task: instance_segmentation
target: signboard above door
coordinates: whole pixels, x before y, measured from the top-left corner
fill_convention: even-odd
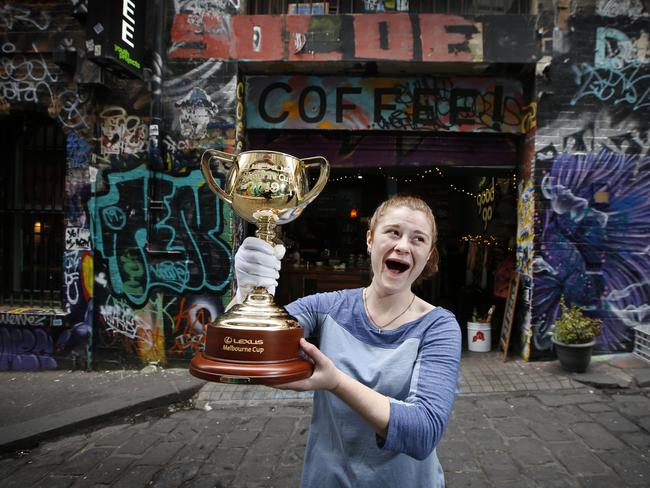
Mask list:
[[[526,102],[522,83],[517,79],[466,77],[377,78],[355,77],[325,77],[300,75],[296,76],[246,76],[246,128],[251,129],[371,130],[400,130],[468,132],[496,132],[516,134],[528,132],[535,115],[533,105]]]

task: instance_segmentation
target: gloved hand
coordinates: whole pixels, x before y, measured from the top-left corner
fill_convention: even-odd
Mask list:
[[[234,268],[238,287],[236,297],[238,303],[242,303],[254,287],[261,286],[266,288],[273,295],[278,284],[279,272],[281,265],[281,260],[287,250],[280,244],[275,247],[256,237],[248,237],[243,242],[235,254],[235,263]]]

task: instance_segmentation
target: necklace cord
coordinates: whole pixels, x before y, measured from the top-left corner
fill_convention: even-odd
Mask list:
[[[377,321],[373,318],[369,310],[367,303],[367,288],[364,288],[363,295],[363,299],[365,311],[370,319],[375,325],[379,330],[383,330],[385,328],[390,325],[407,312],[411,307],[415,299],[415,295],[414,292],[410,302],[406,308],[400,313],[387,323],[383,325],[379,325]]]

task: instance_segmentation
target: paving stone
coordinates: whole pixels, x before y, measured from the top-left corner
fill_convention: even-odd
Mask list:
[[[275,435],[289,435],[293,432],[296,427],[298,423],[299,417],[295,417],[281,416],[279,417],[273,416],[265,426],[264,431],[264,435],[272,436]]]
[[[129,425],[123,425],[112,426],[94,433],[93,440],[94,445],[98,447],[119,447],[126,443],[129,439],[135,435],[137,431]]]
[[[621,394],[612,396],[615,403],[615,407],[624,414],[633,417],[640,417],[647,416],[650,411],[650,399],[642,395],[629,395]]]
[[[606,450],[620,449],[624,447],[624,444],[610,433],[603,427],[596,423],[581,422],[571,425],[571,430],[583,439],[591,449]]]
[[[265,483],[272,479],[275,468],[279,463],[280,458],[279,454],[269,453],[265,455],[253,455],[247,454],[237,470],[235,479],[238,485],[244,486],[250,483]]]
[[[525,477],[526,476],[521,475],[519,479],[515,480],[502,480],[494,484],[501,488],[531,488],[535,486],[533,482]]]
[[[575,435],[567,428],[565,424],[560,423],[554,420],[550,416],[543,421],[531,424],[530,429],[541,439],[545,441],[570,441],[575,439]]]
[[[90,448],[82,451],[75,456],[71,457],[67,463],[61,466],[56,469],[56,474],[69,475],[84,475],[95,467],[113,452],[113,448]]]
[[[228,448],[218,447],[212,452],[200,473],[209,474],[213,468],[213,466],[218,466],[223,470],[235,472],[238,467],[241,463],[246,452],[246,448]]]
[[[181,450],[175,458],[175,462],[182,462],[203,461],[207,459],[217,446],[221,440],[217,436],[200,434],[187,444],[185,448]]]
[[[514,439],[509,442],[509,451],[514,459],[525,467],[546,464],[554,461],[554,459],[544,446],[537,439],[524,438],[522,439]]]
[[[589,413],[594,413],[612,411],[612,407],[605,403],[589,403],[585,404],[579,404],[579,408]]]
[[[170,432],[176,428],[179,424],[178,418],[172,417],[174,418],[164,418],[157,421],[152,424],[151,431],[162,434],[166,434]]]
[[[473,472],[464,472],[460,473],[445,473],[445,484],[450,487],[457,488],[494,488],[498,487],[498,484],[494,484],[489,481],[484,474]]]
[[[479,469],[477,458],[474,454],[468,442],[464,440],[448,440],[444,439],[436,449],[441,464],[445,472],[452,471],[475,470]]]
[[[151,466],[138,465],[127,468],[122,474],[117,481],[111,484],[111,488],[126,488],[143,487],[148,486],[149,482],[160,468],[157,466]]]
[[[262,429],[254,426],[251,429],[245,426],[239,425],[237,427],[222,439],[220,445],[227,448],[246,447],[251,445],[260,435]]]
[[[646,387],[650,386],[650,367],[640,368],[629,369],[625,372],[630,375],[634,379],[637,386],[640,387]]]
[[[268,481],[265,488],[285,488],[293,486],[297,486],[297,481],[300,480],[301,474],[301,466],[295,467],[280,467],[274,471],[272,479]]]
[[[506,449],[506,445],[503,439],[499,434],[498,431],[492,428],[483,428],[468,432],[468,439],[471,439],[471,446],[475,452],[487,451],[504,450]]]
[[[549,411],[543,408],[539,404],[532,406],[516,406],[513,411],[513,416],[520,417],[528,421],[532,424],[543,423],[553,416],[549,415]]]
[[[99,463],[96,467],[85,474],[85,477],[99,484],[108,484],[120,477],[123,472],[127,470],[128,466],[133,462],[133,458],[127,457],[112,456]]]
[[[492,420],[492,424],[497,431],[505,437],[529,437],[533,435],[533,433],[528,426],[526,422],[521,419],[514,417],[508,418],[498,418]]]
[[[573,375],[573,379],[581,383],[598,388],[628,388],[634,384],[634,379],[623,371],[617,368],[607,365],[600,365],[596,368],[592,368],[585,373],[575,374]]]
[[[3,458],[5,459],[0,459],[0,479],[3,479],[13,472],[21,468],[23,464],[27,463],[27,459]]]
[[[184,447],[184,444],[179,442],[159,442],[150,447],[147,451],[145,451],[141,458],[137,459],[135,463],[137,464],[150,465],[156,465],[161,466],[167,464],[176,454],[180,449]]]
[[[41,467],[31,468],[27,468],[21,469],[11,474],[10,476],[3,480],[3,488],[24,488],[33,486],[39,482],[42,479],[51,474],[51,470],[47,467]]]
[[[164,437],[160,434],[153,434],[147,430],[138,432],[116,450],[116,454],[129,454],[134,455],[141,454],[147,450],[151,446],[162,441]]]
[[[479,406],[484,413],[488,418],[506,418],[511,416],[514,407],[510,405],[510,404],[503,400],[491,400],[493,401],[480,402]]]
[[[562,465],[556,463],[552,463],[541,466],[531,466],[526,468],[526,475],[531,479],[535,481],[537,486],[541,488],[575,488],[581,486],[567,473]]]
[[[57,476],[47,476],[29,488],[67,488],[77,481],[77,477]]]
[[[647,432],[650,433],[650,416],[645,416],[647,417],[642,417],[638,419],[638,425]]]
[[[182,484],[180,488],[233,488],[237,485],[233,484],[235,477],[235,472],[229,473],[219,473],[199,474],[192,479]],[[290,484],[285,486],[291,486]]]
[[[629,449],[624,449],[618,451],[599,454],[600,459],[610,466],[626,483],[632,486],[642,486],[646,487],[650,485],[650,464],[647,457],[643,457]]]
[[[626,486],[623,481],[620,477],[613,473],[613,474],[604,475],[598,476],[588,476],[580,479],[581,485],[586,488],[607,488],[622,487]]]
[[[577,393],[571,394],[559,393],[553,392],[555,393],[537,393],[536,396],[542,404],[551,407],[555,407],[567,405],[573,405],[581,403],[591,403],[605,400],[599,393]]]
[[[650,435],[645,432],[636,432],[634,433],[627,433],[621,434],[620,438],[629,445],[647,453],[650,453]]]
[[[609,431],[613,433],[634,432],[638,431],[638,426],[621,415],[617,412],[603,412],[594,416],[595,420],[602,425]]]
[[[576,442],[570,442],[566,443],[549,443],[547,446],[554,456],[565,468],[570,474],[578,476],[606,474],[608,470],[602,464],[599,458],[592,454],[584,444]]]
[[[178,487],[191,480],[199,473],[202,464],[198,462],[193,463],[173,464],[165,466],[162,470],[158,471],[149,484],[153,488],[167,488]]]
[[[484,472],[489,480],[496,483],[498,482],[498,486],[502,486],[504,481],[509,480],[517,480],[521,481],[522,475],[518,467],[512,459],[507,453],[499,453],[497,457],[494,452],[479,454],[478,461]]]

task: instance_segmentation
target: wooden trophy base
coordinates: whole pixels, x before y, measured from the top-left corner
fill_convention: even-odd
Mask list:
[[[194,376],[209,381],[233,384],[250,384],[277,385],[311,377],[313,367],[311,363],[300,356],[299,340],[304,336],[302,327],[276,329],[265,327],[255,327],[245,328],[221,326],[211,324],[207,326],[205,351],[197,354],[190,363],[190,373]]]

